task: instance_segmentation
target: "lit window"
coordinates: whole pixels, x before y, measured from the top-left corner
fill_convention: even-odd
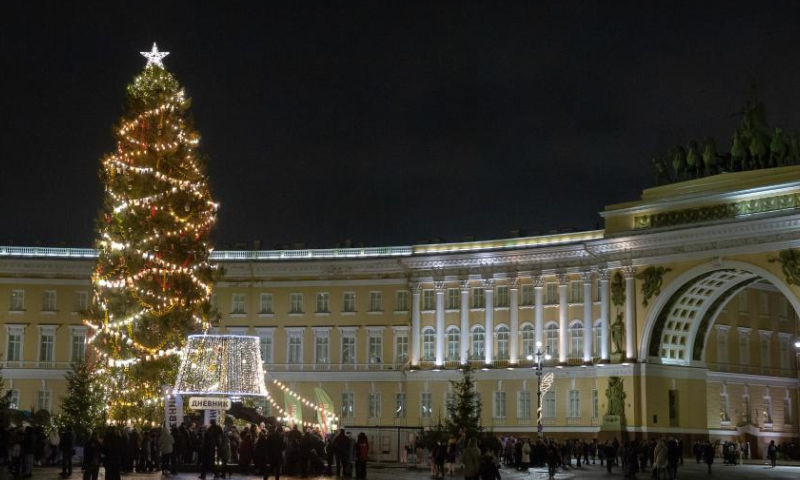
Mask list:
[[[356,364],[356,340],[354,334],[344,334],[341,338],[341,355],[343,364]]]
[[[578,390],[570,390],[568,393],[568,417],[573,418],[580,418],[580,395]]]
[[[481,325],[477,325],[472,328],[471,333],[471,348],[472,346],[471,356],[473,359],[480,360],[484,359],[485,355],[485,328]]]
[[[502,391],[495,391],[493,397],[493,418],[506,418],[506,392]]]
[[[434,361],[435,337],[435,330],[431,327],[424,327],[422,334],[422,361]]]
[[[395,396],[395,418],[406,418],[406,392],[398,392]]]
[[[12,290],[11,295],[11,306],[10,311],[25,311],[24,302],[24,290]]]
[[[460,329],[455,326],[451,326],[446,329],[447,339],[447,357],[446,357],[448,361],[455,361],[459,360],[460,356]]]
[[[433,415],[433,394],[429,392],[421,392],[421,416],[424,418],[431,418]]]
[[[501,325],[496,329],[497,349],[497,360],[507,360],[509,357],[509,330],[507,326]]]
[[[369,363],[376,364],[382,363],[383,354],[382,353],[382,346],[383,340],[381,332],[370,332],[368,339],[368,343],[367,347],[368,359]]]
[[[353,392],[344,392],[341,397],[342,399],[342,405],[341,418],[353,418],[354,414],[354,396]]]

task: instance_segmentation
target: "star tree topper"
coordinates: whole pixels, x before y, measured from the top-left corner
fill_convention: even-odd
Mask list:
[[[146,68],[152,65],[164,68],[163,67],[162,59],[167,56],[171,52],[160,52],[157,47],[156,43],[154,41],[151,51],[147,52],[141,52],[139,53],[147,59]]]

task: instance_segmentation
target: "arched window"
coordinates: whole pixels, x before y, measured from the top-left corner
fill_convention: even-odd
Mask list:
[[[456,361],[460,359],[460,331],[459,327],[455,326],[449,326],[446,331],[447,350],[446,359],[448,361]]]
[[[583,345],[583,327],[582,322],[578,321],[574,321],[570,327],[570,357],[582,357]]]
[[[530,324],[524,324],[521,330],[521,342],[522,340],[521,358],[525,358],[527,355],[531,355],[535,354],[536,350],[535,341],[535,334],[534,327]]]
[[[509,328],[505,325],[501,325],[496,328],[497,346],[497,360],[507,360],[509,357]]]
[[[554,358],[558,358],[559,329],[556,323],[552,322],[545,328],[545,334],[546,348],[549,349],[549,354]]]
[[[593,357],[601,357],[602,329],[602,321],[598,320],[594,325],[593,330]]]
[[[474,359],[480,360],[485,358],[485,328],[481,325],[477,325],[472,328],[471,333],[471,357]]]
[[[434,361],[435,357],[435,338],[436,336],[434,328],[429,326],[424,328],[422,332],[422,361]]]

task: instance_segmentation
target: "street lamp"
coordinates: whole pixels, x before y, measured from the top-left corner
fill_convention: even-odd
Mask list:
[[[549,345],[546,347],[544,352],[541,351],[542,343],[540,342],[536,342],[536,353],[531,353],[529,352],[526,358],[529,362],[535,360],[534,368],[535,368],[537,379],[537,435],[542,432],[543,426],[541,422],[542,402],[542,390],[543,364],[542,360],[548,361],[552,358],[550,354],[550,349]]]

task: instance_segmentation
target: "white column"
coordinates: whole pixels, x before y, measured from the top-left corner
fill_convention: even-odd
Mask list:
[[[436,336],[435,359],[435,365],[440,366],[444,366],[445,352],[445,284],[442,280],[435,282],[436,308]]]
[[[609,322],[609,284],[610,272],[605,269],[599,271],[600,285],[600,294],[601,308],[600,312],[601,330],[601,363],[610,363],[609,351],[610,349]]]
[[[625,311],[625,349],[625,359],[629,361],[635,361],[637,357],[636,346],[636,330],[635,291],[635,278],[636,268],[631,266],[623,268],[623,272],[625,279],[626,294]]]
[[[418,282],[413,282],[410,286],[412,293],[412,316],[411,339],[411,365],[414,367],[418,366],[420,361],[420,335],[421,331],[420,310],[421,284]]]
[[[566,274],[557,274],[559,302],[559,364],[566,365],[567,363],[569,346],[568,335],[568,286],[569,276]]]
[[[545,282],[543,276],[539,275],[535,275],[533,278],[533,282],[535,295],[534,301],[535,317],[535,345],[543,345],[542,351],[544,352],[544,338],[543,315],[543,295]],[[525,352],[526,355],[533,352]]]
[[[509,316],[510,330],[509,361],[512,366],[518,364],[519,358],[519,277],[511,277],[508,282],[509,296]]]
[[[484,343],[485,353],[485,364],[489,365],[493,363],[493,352],[494,332],[493,313],[494,309],[493,302],[493,295],[494,281],[491,277],[484,280],[485,312],[485,339]]]
[[[583,362],[588,365],[592,363],[593,326],[593,321],[592,280],[592,272],[584,272],[582,275],[583,284],[584,318],[584,334],[583,357]]]
[[[460,289],[460,322],[461,326],[460,351],[461,364],[466,364],[469,360],[469,330],[470,326],[469,321],[469,279],[461,280]]]

